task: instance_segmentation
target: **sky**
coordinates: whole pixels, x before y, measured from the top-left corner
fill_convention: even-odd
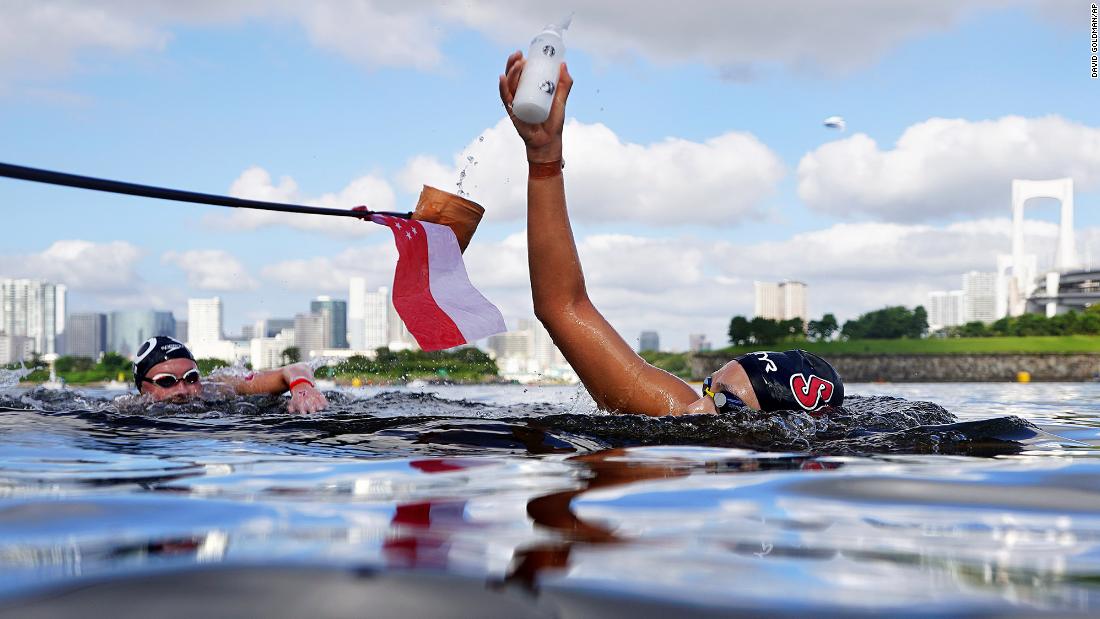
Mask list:
[[[1090,3],[1077,0],[870,0],[734,2],[622,0],[595,2],[356,0],[143,0],[7,0],[0,5],[0,161],[203,192],[342,208],[365,204],[377,210],[411,210],[424,183],[453,192],[464,170],[463,188],[487,213],[465,258],[472,282],[501,308],[510,326],[533,315],[526,262],[525,153],[499,102],[497,80],[509,52],[523,49],[540,29],[575,10],[565,57],[575,81],[568,105],[564,152],[567,200],[591,298],[629,342],[654,329],[664,350],[685,350],[693,332],[724,346],[730,316],[753,314],[753,281],[806,281],[811,319],[831,311],[842,320],[889,305],[926,304],[929,291],[959,288],[965,271],[995,271],[997,254],[1010,252],[1011,179],[1074,178],[1078,252],[1083,266],[1100,263],[1100,80],[1091,78]],[[0,208],[5,220],[0,277],[36,277],[68,285],[70,311],[166,308],[185,320],[187,297],[222,297],[228,336],[255,320],[308,311],[310,298],[325,294],[347,299],[348,277],[363,275],[371,286],[389,286],[397,256],[387,229],[350,219],[253,212],[149,200],[0,179]],[[1054,257],[1058,210],[1054,200],[1027,202],[1027,247],[1045,265]],[[821,121],[836,114],[846,118],[846,130],[828,129]]]

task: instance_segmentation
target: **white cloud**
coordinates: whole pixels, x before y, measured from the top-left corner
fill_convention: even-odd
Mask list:
[[[934,118],[908,127],[892,150],[883,150],[867,135],[859,134],[823,145],[802,158],[798,168],[798,194],[811,209],[838,216],[868,216],[889,221],[917,222],[962,215],[977,215],[1006,212],[1010,208],[1011,180],[1073,177],[1079,190],[1100,187],[1100,130],[1054,116],[1031,119],[1010,115],[996,120],[980,121]]]
[[[571,119],[566,125],[564,160],[569,206],[572,216],[579,221],[629,221],[663,225],[682,217],[734,220],[760,211],[785,172],[779,157],[750,133],[729,132],[699,143],[674,137],[647,145],[624,142],[604,124],[585,124]],[[523,145],[506,116],[455,156],[451,167],[429,157],[416,157],[408,163],[398,177],[404,190],[418,190],[421,183],[436,184],[449,191],[457,191],[454,185],[464,170],[463,189],[487,209],[486,220],[522,219],[526,206],[526,158]]]
[[[210,249],[206,250],[193,250],[181,252],[169,251],[163,254],[162,261],[177,266],[186,273],[189,285],[194,288],[212,291],[244,291],[257,289],[260,283],[250,276],[246,267],[234,256],[223,250]]]
[[[81,2],[40,2],[33,0],[14,0],[4,4],[0,21],[0,72],[27,76],[43,70],[52,71],[67,69],[80,50],[91,48],[117,53],[132,52],[145,49],[162,49],[168,41],[168,35],[153,24],[119,10]]]
[[[398,254],[391,241],[369,246],[349,248],[335,255],[282,261],[265,267],[261,272],[261,277],[266,281],[287,290],[314,293],[324,293],[347,294],[349,278],[356,277],[366,277],[369,287],[391,286]]]
[[[359,205],[365,205],[374,210],[388,211],[395,210],[396,198],[393,189],[386,180],[372,174],[355,179],[338,192],[324,194],[318,197],[306,197],[300,194],[296,181],[284,175],[276,185],[265,169],[253,166],[244,171],[231,185],[230,195],[239,198],[304,205],[346,210]],[[204,224],[224,230],[250,230],[265,227],[285,226],[301,230],[348,238],[365,236],[380,230],[379,226],[353,218],[319,215],[289,214],[257,210],[237,209],[227,214],[209,214],[203,217]]]
[[[38,278],[64,284],[75,290],[94,292],[116,292],[129,289],[140,279],[135,270],[138,261],[143,257],[144,251],[131,243],[120,241],[105,243],[95,243],[83,240],[57,240],[42,252],[19,255],[0,255],[0,270],[8,276]]]
[[[5,73],[67,68],[79,57],[97,49],[118,53],[164,49],[174,28],[242,23],[246,20],[298,24],[315,45],[369,68],[385,66],[433,69],[446,62],[440,45],[451,32],[470,28],[510,46],[520,45],[543,24],[560,19],[569,9],[528,0],[472,0],[464,3],[398,2],[391,0],[315,0],[311,2],[239,0],[230,3],[211,0],[117,0],[93,5],[75,0],[8,0],[0,20],[0,69]],[[794,4],[714,2],[710,0],[684,0],[671,9],[668,4],[651,0],[607,0],[584,5],[567,37],[569,46],[613,61],[641,56],[659,64],[699,62],[715,67],[721,75],[734,79],[751,78],[757,66],[776,64],[800,70],[809,68],[842,71],[869,65],[898,45],[925,33],[945,31],[981,9],[1018,5],[1040,7],[1047,14],[1050,4],[1033,0],[898,0],[854,0]]]
[[[821,68],[840,71],[869,65],[898,45],[923,33],[944,31],[979,9],[1009,4],[1038,5],[1036,1],[1005,2],[1000,0],[895,0],[885,3],[875,0],[845,0],[841,2],[778,3],[774,2],[715,2],[711,0],[683,0],[673,5],[657,0],[607,0],[597,3],[587,3],[578,11],[567,37],[567,44],[608,59],[628,59],[638,55],[660,64],[699,62],[719,68],[725,76],[752,76],[754,66],[774,63],[797,69]],[[531,0],[518,0],[504,4],[488,1],[449,6],[449,13],[500,41],[517,46],[517,33],[532,32],[543,24],[559,20],[568,9]]]
[[[57,240],[42,252],[0,255],[0,272],[6,277],[42,279],[67,286],[71,292],[79,293],[82,298],[98,311],[155,307],[164,308],[178,306],[184,297],[171,287],[147,283],[135,270],[146,252],[133,244],[123,241],[99,243],[83,240]]]

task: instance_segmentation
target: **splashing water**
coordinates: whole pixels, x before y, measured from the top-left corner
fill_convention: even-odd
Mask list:
[[[475,156],[471,154],[466,154],[464,158],[464,163],[459,173],[458,181],[456,182],[457,194],[461,197],[470,197],[469,193],[465,191],[464,186],[469,168],[479,165]],[[484,135],[478,136],[478,143],[484,142]]]
[[[22,379],[34,372],[37,368],[27,368],[21,359],[19,369],[0,369],[0,389],[4,390],[16,387]]]

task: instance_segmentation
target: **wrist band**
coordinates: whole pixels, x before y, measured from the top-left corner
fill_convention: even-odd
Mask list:
[[[293,380],[289,385],[288,389],[292,391],[298,384],[306,383],[312,387],[316,387],[313,381],[307,378],[303,377],[298,378]]]
[[[550,178],[556,176],[561,175],[564,167],[564,161],[560,159],[559,160],[547,162],[529,162],[529,179],[537,179]]]

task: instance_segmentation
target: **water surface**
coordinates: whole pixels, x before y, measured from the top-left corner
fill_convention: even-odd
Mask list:
[[[365,607],[380,615],[451,616],[667,616],[671,613],[759,616],[763,612],[788,615],[1015,616],[1088,614],[1100,606],[1100,384],[849,385],[851,404],[822,418],[799,413],[653,419],[597,413],[584,391],[575,387],[469,386],[346,390],[332,394],[333,410],[309,417],[289,415],[278,398],[148,408],[112,402],[113,393],[9,390],[0,395],[0,616],[46,616],[94,607],[117,616],[190,616],[236,609],[244,616],[362,616]]]

